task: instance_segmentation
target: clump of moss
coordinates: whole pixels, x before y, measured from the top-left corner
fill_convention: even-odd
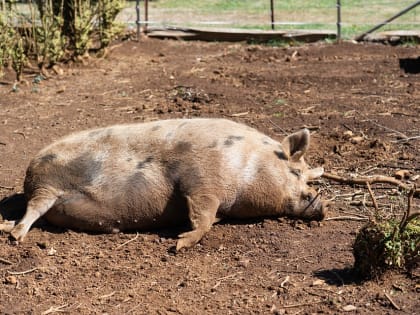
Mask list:
[[[420,255],[420,218],[416,217],[406,222],[399,222],[396,220],[389,220],[381,222],[370,222],[359,231],[353,246],[353,254],[355,259],[354,268],[357,273],[364,278],[376,278],[382,275],[386,270],[395,269],[403,271],[409,271],[418,267]]]

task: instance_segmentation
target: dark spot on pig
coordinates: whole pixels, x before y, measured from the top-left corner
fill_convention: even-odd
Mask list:
[[[166,177],[174,187],[178,187],[183,194],[188,194],[191,190],[197,189],[201,186],[203,182],[201,174],[199,167],[187,163],[183,163],[178,160],[172,160],[167,162],[166,167],[165,173]]]
[[[227,146],[232,146],[233,145],[233,141],[229,139],[228,139],[224,141],[224,145]]]
[[[210,148],[215,148],[217,145],[217,140],[215,140],[207,147]]]
[[[160,129],[162,127],[159,125],[154,126],[151,130],[153,131],[156,131]]]
[[[46,163],[51,162],[57,158],[57,155],[55,154],[49,154],[42,156],[40,159],[40,161]]]
[[[173,160],[169,161],[165,161],[164,167],[165,165],[166,178],[173,184],[179,181],[179,171],[181,163],[177,160]]]
[[[102,161],[96,159],[89,153],[85,153],[72,160],[64,166],[62,176],[64,181],[66,185],[74,186],[82,188],[91,184],[95,178],[97,178],[101,172],[102,165]]]
[[[239,136],[235,136],[231,135],[224,141],[224,145],[227,146],[232,146],[234,143],[234,141],[239,141],[243,139],[245,137]]]
[[[288,160],[288,156],[282,151],[274,151],[274,152],[278,158],[282,159],[283,160]]]
[[[263,137],[262,142],[264,145],[269,145],[270,144],[270,140],[268,138],[264,138]]]
[[[126,190],[127,191],[132,191],[137,195],[143,191],[147,189],[148,183],[147,185],[147,180],[144,175],[141,171],[139,171],[128,177],[126,184],[127,185]]]
[[[137,167],[135,168],[139,169],[143,169],[148,164],[153,161],[153,157],[150,156],[146,158],[142,161],[138,162]]]
[[[176,143],[175,147],[175,151],[178,153],[184,153],[191,150],[192,146],[193,145],[189,142],[184,141],[180,141]]]

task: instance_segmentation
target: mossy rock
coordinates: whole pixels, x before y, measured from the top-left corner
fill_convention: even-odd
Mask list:
[[[420,259],[420,219],[417,218],[410,221],[404,230],[400,232],[399,225],[401,223],[395,220],[390,220],[378,223],[374,222],[370,222],[359,231],[353,246],[353,254],[355,259],[354,268],[359,275],[364,278],[376,278],[380,276],[387,270],[393,269],[403,271],[410,271],[419,267]]]

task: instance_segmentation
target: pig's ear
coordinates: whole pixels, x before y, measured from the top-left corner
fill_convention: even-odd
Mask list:
[[[305,128],[301,130],[286,137],[282,142],[282,146],[285,153],[289,158],[291,160],[295,162],[299,161],[301,157],[305,154],[309,146],[310,138],[310,134],[309,130]]]
[[[304,172],[304,174],[307,180],[313,180],[318,178],[322,176],[324,172],[324,168],[322,167],[316,167],[318,168],[309,169]]]

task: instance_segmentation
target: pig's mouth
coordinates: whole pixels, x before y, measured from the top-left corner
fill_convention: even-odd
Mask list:
[[[316,195],[313,197],[302,211],[303,216],[309,219],[320,220],[324,219],[325,215],[325,206],[321,198],[321,193],[319,190]]]

